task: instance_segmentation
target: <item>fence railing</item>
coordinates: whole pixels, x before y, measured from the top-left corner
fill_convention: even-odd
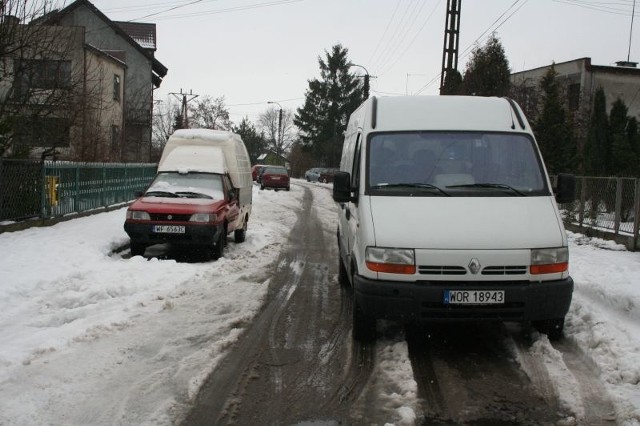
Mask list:
[[[565,225],[568,229],[613,240],[623,244],[631,250],[636,250],[640,247],[638,243],[640,210],[640,179],[633,178],[577,177],[576,199],[573,203],[569,203],[559,206],[562,212]]]
[[[83,163],[0,159],[0,221],[14,221],[30,218],[48,219],[124,203],[134,199],[134,192],[144,190],[155,176],[157,164],[123,164],[101,163]]]

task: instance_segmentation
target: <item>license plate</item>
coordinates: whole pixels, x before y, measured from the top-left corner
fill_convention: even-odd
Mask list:
[[[167,233],[180,234],[185,233],[185,226],[169,225],[154,225],[153,228],[153,232],[156,233]]]
[[[479,305],[504,304],[504,291],[500,290],[446,290],[444,293],[444,304],[456,304]]]

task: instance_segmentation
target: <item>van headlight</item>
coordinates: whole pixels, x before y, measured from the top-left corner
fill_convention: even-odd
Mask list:
[[[532,249],[531,252],[530,273],[534,275],[556,273],[561,273],[568,270],[569,260],[569,256],[568,247],[560,247],[558,248]]]
[[[150,220],[150,216],[146,211],[132,210],[127,210],[126,217],[126,219],[133,220]]]
[[[382,248],[378,247],[367,247],[365,253],[365,261],[367,266],[371,271],[378,272],[400,274],[413,274],[416,272],[415,259],[415,253],[413,249]]]
[[[215,222],[217,218],[218,217],[214,214],[200,213],[195,213],[197,214],[193,214],[190,218],[190,222],[205,223],[211,222]]]

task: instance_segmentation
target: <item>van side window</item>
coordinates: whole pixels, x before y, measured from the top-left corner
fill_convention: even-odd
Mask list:
[[[353,161],[351,175],[352,176],[351,180],[351,184],[352,188],[358,188],[360,179],[360,169],[361,147],[361,133],[358,133],[355,145]]]

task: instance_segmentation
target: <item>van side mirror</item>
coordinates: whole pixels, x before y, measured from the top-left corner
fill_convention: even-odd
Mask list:
[[[334,177],[333,190],[333,198],[335,202],[341,203],[355,201],[357,200],[357,196],[352,195],[351,178],[349,173],[340,171],[336,173]]]
[[[576,180],[574,174],[559,173],[557,177],[557,182],[555,190],[555,196],[557,203],[561,204],[566,203],[570,203],[574,201],[576,197]]]
[[[143,196],[144,195],[144,191],[135,191],[134,193],[134,197],[137,198],[139,198]]]

